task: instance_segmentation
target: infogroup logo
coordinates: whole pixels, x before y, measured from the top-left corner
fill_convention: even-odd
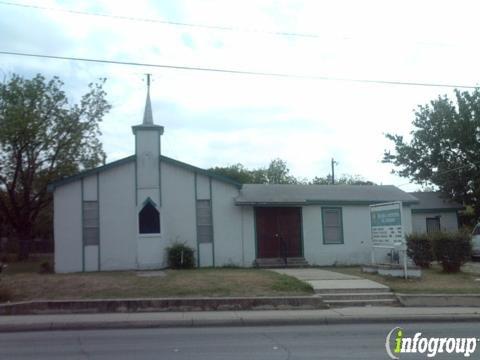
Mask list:
[[[399,327],[394,327],[387,335],[385,345],[387,353],[391,359],[399,359],[400,354],[405,353],[411,353],[426,354],[427,358],[432,358],[441,353],[456,354],[462,355],[465,357],[470,357],[475,351],[477,343],[480,339],[473,337],[469,338],[423,337],[421,332],[415,333],[413,337],[406,337],[403,329]]]

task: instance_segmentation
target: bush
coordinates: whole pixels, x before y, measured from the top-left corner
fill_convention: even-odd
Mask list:
[[[457,232],[449,232],[451,233],[441,232],[431,234],[431,238],[432,240],[434,253],[436,260],[440,262],[445,273],[458,272],[463,264],[471,258],[471,241],[470,234],[464,231],[459,231]]]
[[[178,243],[174,243],[173,245],[167,248],[167,252],[168,262],[169,267],[173,269],[181,269],[194,268],[195,264],[194,250],[188,246],[184,244]]]
[[[413,261],[416,265],[422,268],[429,268],[430,264],[433,260],[433,256],[432,243],[430,237],[426,234],[421,234],[415,233],[407,236],[407,254]]]

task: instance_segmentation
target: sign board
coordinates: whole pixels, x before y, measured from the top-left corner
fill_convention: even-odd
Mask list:
[[[371,205],[370,207],[372,240],[373,246],[393,246],[396,244],[404,242],[404,236],[402,220],[402,206],[401,202],[394,202],[390,203]]]

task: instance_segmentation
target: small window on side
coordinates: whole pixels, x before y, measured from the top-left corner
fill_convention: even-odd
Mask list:
[[[83,201],[82,207],[83,231],[83,245],[99,245],[99,212],[98,201]]]
[[[197,200],[197,238],[199,243],[213,243],[213,224],[212,219],[211,200]]]
[[[324,244],[343,244],[343,232],[342,209],[340,208],[322,208],[323,239]]]

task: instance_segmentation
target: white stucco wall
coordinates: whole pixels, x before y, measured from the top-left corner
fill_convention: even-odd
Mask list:
[[[371,259],[372,244],[371,239],[370,210],[368,206],[360,205],[336,206],[342,208],[343,233],[344,244],[323,244],[322,219],[322,205],[302,206],[304,256],[310,265],[352,265],[369,263]],[[404,206],[403,219],[406,234],[411,231],[411,220],[410,209]],[[387,252],[381,250],[376,252],[377,261],[387,261],[386,256]]]
[[[101,270],[110,270],[133,269],[137,267],[136,230],[137,226],[135,210],[135,170],[133,162],[105,170],[99,174],[99,200],[100,222],[100,258]]]
[[[433,218],[438,216],[440,219],[440,226],[441,230],[446,231],[454,231],[458,230],[457,214],[454,210],[450,212],[440,212],[418,213],[412,213],[413,232],[420,233],[426,233],[426,218]]]
[[[81,182],[77,181],[57,188],[54,192],[54,230],[55,252],[54,256],[55,262],[55,271],[59,273],[82,271],[83,266],[82,243],[82,233],[81,214],[82,210],[81,189]]]
[[[97,199],[97,175],[94,175],[86,177],[83,180],[83,200],[86,201],[96,201]]]
[[[242,266],[248,267],[252,265],[255,260],[256,256],[256,249],[255,218],[254,212],[254,208],[250,206],[241,206],[242,214],[242,238],[243,260]]]
[[[196,256],[199,256],[199,266],[202,267],[209,267],[213,266],[213,243],[200,243],[198,248],[199,254],[200,255],[196,254]]]
[[[210,190],[210,181],[208,177],[200,174],[197,174],[197,181],[196,179],[197,187],[197,199],[202,200],[206,200],[211,199]]]
[[[163,249],[175,242],[184,243],[197,251],[196,234],[196,209],[194,176],[194,172],[163,162],[161,164],[162,188],[162,205],[161,216],[163,220],[162,239],[162,245]],[[166,262],[162,262],[163,266],[166,266]]]
[[[98,265],[99,265],[98,261],[99,247],[96,245],[87,245],[89,246],[85,246],[85,271],[90,272],[98,271]]]
[[[311,265],[345,265],[366,263],[370,257],[371,244],[370,213],[368,206],[341,206],[342,210],[343,224],[344,244],[323,244],[322,219],[322,206],[306,206],[302,208],[303,219],[304,256]]]
[[[234,205],[234,199],[239,193],[237,188],[229,184],[213,180],[212,183],[212,207],[214,227],[214,256],[215,266],[232,265],[241,266],[245,261],[245,256],[242,249],[242,208]]]

